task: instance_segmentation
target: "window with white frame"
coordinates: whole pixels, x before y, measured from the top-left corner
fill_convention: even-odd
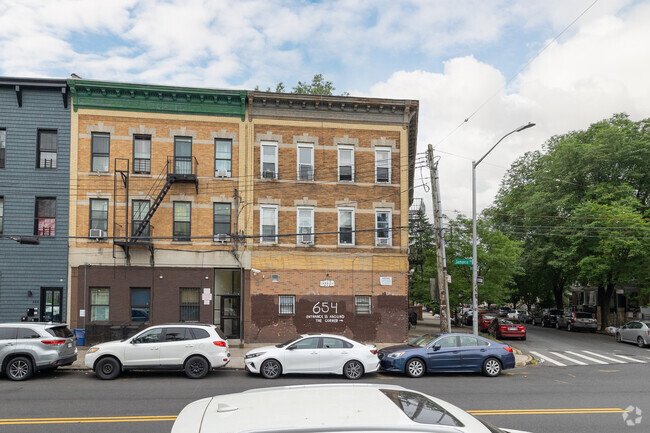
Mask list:
[[[213,237],[214,241],[229,241],[231,233],[231,203],[213,203]]]
[[[110,135],[107,133],[91,133],[91,171],[96,172],[109,172],[110,143]]]
[[[299,234],[298,237],[298,244],[314,244],[314,209],[310,207],[299,207],[297,210],[297,223],[298,221],[297,229]]]
[[[375,151],[375,160],[376,182],[379,183],[391,183],[391,148],[377,148]]]
[[[0,196],[0,234],[4,233],[3,232],[3,224],[4,206],[4,197],[2,196]]]
[[[135,174],[151,174],[151,135],[134,135],[134,149],[133,170]]]
[[[109,288],[102,287],[100,288],[90,288],[90,322],[102,322],[109,321],[110,299],[110,292]]]
[[[354,208],[339,208],[338,212],[339,244],[342,245],[354,245]]]
[[[371,296],[364,295],[355,296],[355,314],[371,314],[372,309],[371,305]]]
[[[354,181],[354,147],[350,146],[338,146],[338,175],[339,181]]]
[[[173,241],[191,241],[191,202],[173,202]]]
[[[375,220],[376,224],[376,232],[376,246],[391,246],[391,210],[376,210],[376,216]]]
[[[260,206],[260,227],[261,243],[277,243],[278,210],[277,206]]]
[[[297,157],[298,165],[297,169],[298,171],[298,180],[314,180],[314,160],[313,145],[304,143],[298,143],[298,153]]]
[[[261,144],[261,177],[264,179],[278,179],[278,146],[277,142],[273,142],[263,141]]]
[[[143,224],[150,209],[150,200],[133,200],[132,205],[132,236],[135,236],[141,225]],[[150,225],[148,222],[143,229],[139,236],[144,237],[150,237]]]
[[[56,130],[38,130],[38,155],[37,168],[44,168],[53,169],[57,167],[57,143],[58,139]]]
[[[295,295],[279,295],[279,315],[291,315],[295,314]]]
[[[0,129],[0,168],[5,168],[5,161],[6,141],[6,129]]]
[[[215,177],[232,177],[232,140],[228,139],[217,139],[215,141]]]

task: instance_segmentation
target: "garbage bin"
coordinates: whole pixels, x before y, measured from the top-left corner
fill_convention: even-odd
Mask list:
[[[86,333],[85,329],[75,328],[73,331],[77,339],[77,346],[85,346],[85,335]]]

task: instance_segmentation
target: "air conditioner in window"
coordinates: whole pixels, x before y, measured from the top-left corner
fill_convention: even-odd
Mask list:
[[[304,235],[300,235],[300,243],[303,244],[313,244],[313,238],[311,234],[306,234]]]
[[[216,177],[224,178],[229,177],[227,178],[231,177],[231,173],[229,170],[223,169],[220,169],[216,170]]]
[[[230,241],[230,236],[226,234],[218,234],[214,235],[214,242],[225,243],[229,241]]]
[[[265,179],[274,179],[276,178],[276,174],[275,171],[271,170],[264,170],[262,174],[262,177]]]
[[[106,233],[104,230],[100,229],[90,229],[89,232],[89,237],[94,239],[96,240],[105,239],[106,237]]]
[[[377,245],[380,246],[386,246],[390,245],[390,239],[388,238],[377,238]]]

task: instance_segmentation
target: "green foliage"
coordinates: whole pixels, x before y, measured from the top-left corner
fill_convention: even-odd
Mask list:
[[[292,93],[299,94],[324,95],[333,95],[335,88],[332,82],[325,80],[322,74],[315,74],[311,82],[306,82],[298,81],[298,84],[292,88]],[[277,84],[274,92],[279,93],[285,93],[286,91],[283,81]],[[344,92],[341,96],[348,96],[349,92]],[[255,91],[260,91],[259,86],[255,86]],[[266,91],[270,92],[272,91],[269,86]]]

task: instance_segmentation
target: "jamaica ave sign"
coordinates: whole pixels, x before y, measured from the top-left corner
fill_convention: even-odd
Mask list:
[[[472,265],[472,259],[470,258],[465,258],[461,259],[454,259],[454,265]]]

